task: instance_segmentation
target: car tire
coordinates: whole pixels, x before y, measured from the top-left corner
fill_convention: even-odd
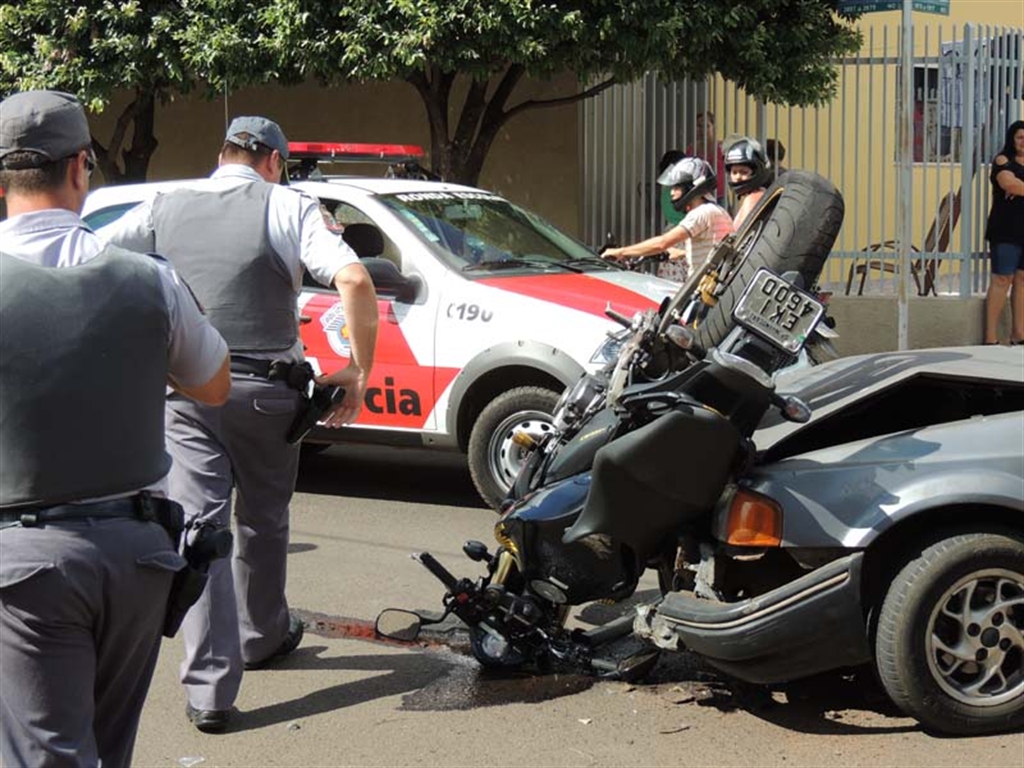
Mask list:
[[[889,586],[880,610],[875,640],[876,669],[881,682],[893,703],[932,731],[958,735],[973,735],[1001,731],[1020,726],[1024,712],[1024,650],[1021,639],[1024,628],[1024,539],[1008,533],[963,533],[937,541],[904,565]]]
[[[536,437],[552,429],[552,414],[560,396],[558,392],[542,387],[529,386],[516,388],[499,394],[481,412],[473,425],[468,445],[468,463],[473,482],[485,502],[497,510],[512,485],[524,459],[524,450],[513,443],[512,436],[517,429],[524,428]]]
[[[801,276],[806,290],[815,284],[841,227],[844,216],[844,203],[841,193],[827,180],[818,174],[802,171],[789,171],[778,178],[765,193],[757,207],[744,222],[736,236],[736,247],[739,257],[721,277],[722,288],[718,292],[717,301],[698,322],[695,329],[697,342],[707,350],[722,342],[734,326],[732,311],[756,271],[762,266],[778,274],[796,270]]]

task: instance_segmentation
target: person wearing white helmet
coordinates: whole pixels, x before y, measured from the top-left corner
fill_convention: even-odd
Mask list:
[[[717,180],[714,171],[707,162],[695,157],[684,157],[667,168],[658,178],[658,184],[669,188],[674,209],[686,213],[681,221],[665,232],[632,245],[605,249],[603,257],[616,260],[668,252],[669,260],[659,265],[658,275],[682,283],[691,272],[701,267],[715,245],[733,231],[733,223],[729,213],[716,203]]]

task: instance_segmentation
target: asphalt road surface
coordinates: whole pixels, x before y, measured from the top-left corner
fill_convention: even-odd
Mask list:
[[[572,676],[496,678],[483,673],[458,643],[432,642],[409,646],[372,640],[372,620],[385,606],[438,610],[444,588],[408,555],[427,549],[457,574],[476,575],[483,568],[461,555],[461,544],[471,538],[493,545],[491,530],[496,517],[479,502],[461,457],[337,446],[304,462],[292,511],[289,600],[309,624],[300,648],[272,669],[246,673],[230,731],[219,735],[200,734],[184,718],[185,696],[176,678],[181,656],[180,638],[165,642],[142,719],[134,759],[137,766],[542,766],[943,766],[1024,767],[1024,732],[964,740],[931,737],[889,705],[870,679],[833,675],[775,688],[729,684],[682,653],[659,665],[645,682],[633,685]],[[582,624],[606,619],[616,607],[588,606],[576,616]]]

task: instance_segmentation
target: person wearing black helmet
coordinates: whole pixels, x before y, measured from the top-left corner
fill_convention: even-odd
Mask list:
[[[632,245],[606,249],[601,256],[615,260],[632,257],[653,255],[665,251],[669,253],[669,260],[659,265],[659,276],[683,283],[689,273],[701,267],[715,245],[734,230],[732,221],[728,213],[716,203],[716,176],[710,165],[705,161],[695,157],[684,157],[668,167],[658,178],[658,184],[670,188],[673,208],[685,214],[680,222],[665,232]]]
[[[725,153],[725,166],[728,177],[728,184],[739,202],[739,207],[734,217],[733,226],[738,230],[742,223],[757,205],[773,177],[772,166],[760,143],[747,137],[743,137],[734,142]]]

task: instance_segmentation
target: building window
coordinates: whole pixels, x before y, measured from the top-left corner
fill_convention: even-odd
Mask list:
[[[939,66],[932,64],[915,64],[913,71],[913,163],[959,162],[959,130],[954,130],[954,117],[949,104],[943,100],[942,80]],[[897,71],[897,86],[896,135],[902,134],[900,122],[902,95],[902,75]],[[897,162],[900,149],[898,145],[895,149]]]

